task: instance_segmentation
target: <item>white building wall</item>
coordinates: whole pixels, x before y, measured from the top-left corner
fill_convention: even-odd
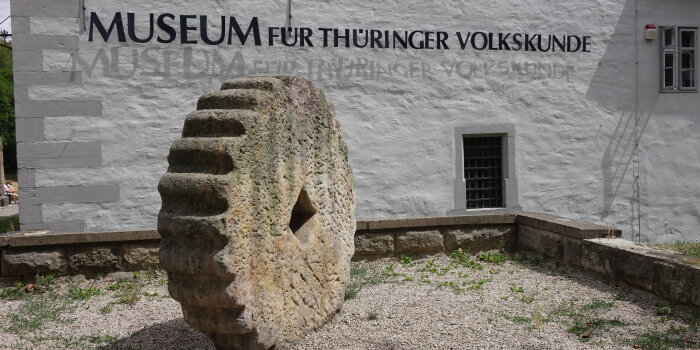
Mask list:
[[[293,26],[403,30],[441,30],[449,32],[451,50],[362,49],[191,45],[102,41],[89,42],[78,0],[51,1],[61,12],[37,0],[13,0],[15,47],[28,46],[26,58],[16,56],[20,181],[27,196],[21,208],[22,229],[48,227],[58,231],[104,231],[154,228],[161,202],[155,186],[167,167],[166,158],[171,142],[179,137],[183,121],[203,92],[217,89],[225,79],[259,73],[290,73],[310,77],[335,104],[354,170],[358,220],[445,215],[453,210],[455,162],[453,130],[477,125],[512,124],[516,131],[516,168],[519,204],[524,210],[548,212],[618,227],[626,238],[663,241],[700,239],[700,183],[695,177],[700,171],[699,94],[658,93],[658,41],[645,42],[642,31],[646,23],[700,25],[700,3],[694,0],[510,1],[293,2]],[[262,28],[285,25],[285,1],[189,1],[85,0],[86,13],[96,12],[107,24],[115,12],[133,12],[143,21],[149,12],[237,17],[244,24],[257,15]],[[459,50],[455,31],[511,32],[590,35],[591,53]],[[527,72],[514,71],[514,66],[527,67]],[[69,105],[53,107],[56,99]]]

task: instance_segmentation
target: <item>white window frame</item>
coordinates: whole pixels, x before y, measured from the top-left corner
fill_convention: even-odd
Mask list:
[[[698,27],[682,26],[662,26],[659,28],[660,38],[659,42],[660,50],[660,92],[698,92]],[[682,53],[692,51],[694,59],[692,68],[682,68]],[[694,32],[692,46],[682,46],[682,32]],[[694,86],[682,86],[682,77],[683,73],[688,71],[692,72]],[[670,85],[667,81],[666,73],[670,69],[672,72]],[[671,64],[667,66],[666,59],[666,55],[672,55]],[[666,45],[668,33],[672,36],[668,45]]]

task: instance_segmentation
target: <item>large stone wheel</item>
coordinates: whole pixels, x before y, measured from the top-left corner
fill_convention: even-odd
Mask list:
[[[307,80],[291,76],[255,76],[225,82],[219,91],[204,94],[198,101],[197,110],[186,118],[182,137],[173,144],[168,157],[169,167],[159,184],[162,204],[157,226],[161,236],[160,260],[169,277],[169,292],[181,305],[185,320],[192,326],[206,333],[220,349],[265,349],[298,339],[303,333],[325,323],[341,307],[349,277],[350,260],[354,251],[354,202],[351,170],[332,104],[326,101],[324,94]]]

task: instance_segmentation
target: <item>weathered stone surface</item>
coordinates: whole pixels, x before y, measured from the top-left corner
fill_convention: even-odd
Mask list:
[[[357,256],[370,255],[384,255],[393,253],[394,249],[394,241],[393,234],[380,233],[378,234],[357,234],[355,237],[355,253]]]
[[[473,253],[488,251],[507,246],[512,239],[513,232],[513,228],[509,226],[497,226],[493,225],[489,227],[481,226],[472,228],[468,227],[450,230],[445,233],[445,245],[448,252],[460,249],[467,250]]]
[[[3,276],[26,276],[30,278],[37,274],[60,273],[66,273],[67,264],[62,251],[42,251],[14,252],[6,250],[2,252],[2,272]]]
[[[444,247],[442,234],[436,230],[430,230],[426,231],[412,231],[397,234],[396,241],[396,253],[419,253],[442,252]]]
[[[700,258],[682,255],[678,253],[650,247],[638,244],[622,239],[589,239],[583,241],[582,250],[581,266],[586,269],[597,273],[614,281],[619,281],[651,291],[659,295],[684,303],[690,303],[700,306]]]
[[[334,118],[334,108],[308,80],[289,76],[255,76],[227,81],[220,90],[203,95],[198,102],[198,110],[187,117],[182,138],[174,143],[168,158],[170,166],[159,185],[163,205],[158,218],[158,229],[161,236],[160,263],[169,273],[169,290],[173,298],[181,303],[185,320],[208,335],[219,349],[264,349],[298,339],[303,333],[324,323],[341,307],[349,277],[350,260],[353,254],[355,226],[351,171],[347,159],[347,149],[341,137],[338,123]]]
[[[15,286],[18,282],[22,282],[22,278],[12,277],[0,277],[0,288],[3,288]]]
[[[558,232],[552,232],[547,230],[520,224],[518,227],[518,250],[525,252],[533,253],[577,267],[581,266],[583,240],[567,236]]]
[[[126,268],[132,269],[142,269],[159,265],[159,257],[160,243],[156,242],[142,245],[127,245],[123,247],[123,257]]]
[[[134,274],[133,272],[121,271],[117,271],[115,272],[109,273],[104,276],[104,280],[109,282],[111,281],[115,281],[119,280],[128,281],[133,279]]]
[[[74,273],[78,272],[90,275],[101,272],[117,269],[119,265],[119,256],[110,248],[95,248],[85,247],[71,254],[68,259],[68,267],[70,272]]]

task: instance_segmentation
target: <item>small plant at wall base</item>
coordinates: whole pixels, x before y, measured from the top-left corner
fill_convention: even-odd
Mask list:
[[[16,231],[19,229],[19,217],[17,216],[13,216],[8,218],[0,220],[0,233],[4,233]]]

